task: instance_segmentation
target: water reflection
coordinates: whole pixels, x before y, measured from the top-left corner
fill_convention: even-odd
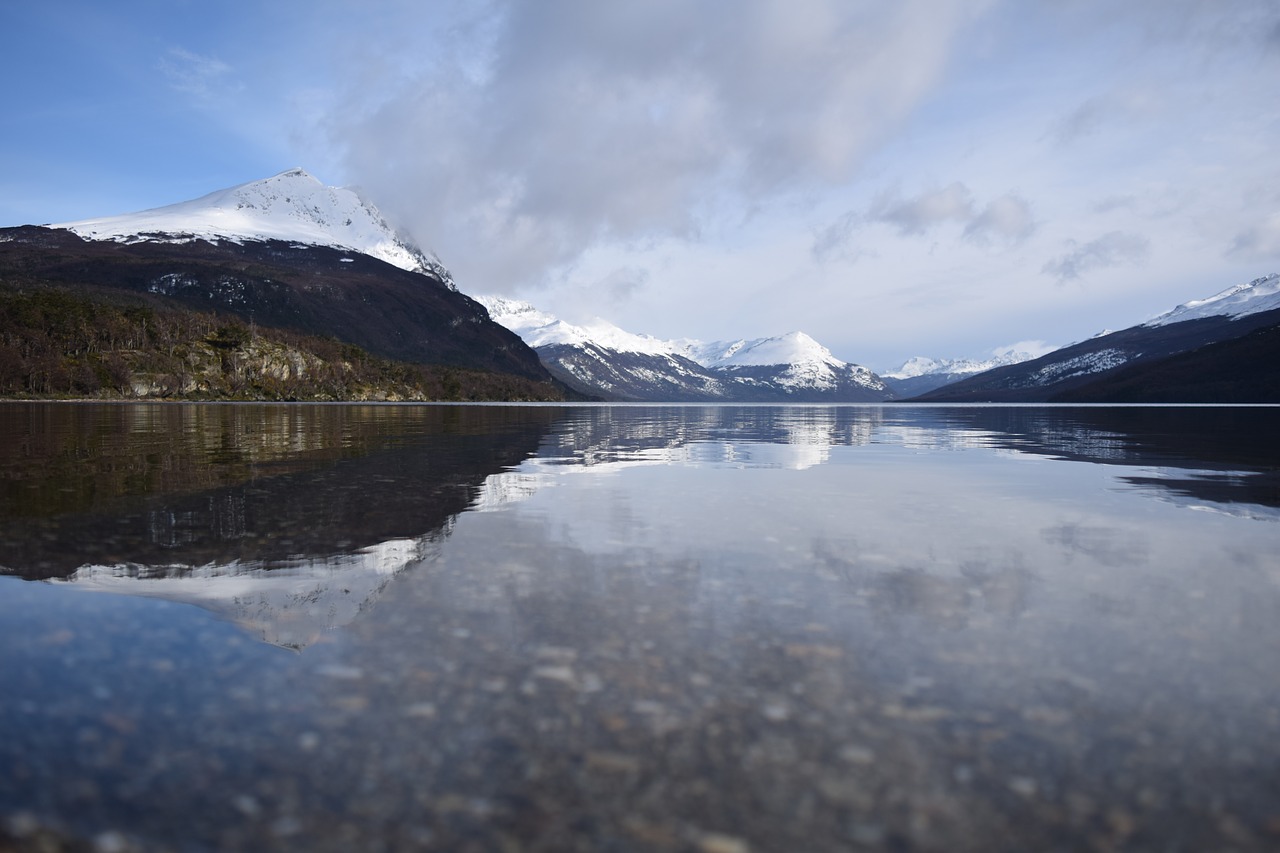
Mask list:
[[[1,413],[0,540],[6,544],[3,571],[29,578],[64,578],[81,586],[194,601],[222,612],[273,643],[300,646],[322,628],[346,624],[401,568],[425,560],[461,511],[491,511],[524,501],[565,475],[597,477],[631,467],[802,470],[833,464],[874,464],[884,447],[915,454],[972,450],[1005,450],[1028,456],[1106,464],[1115,482],[1190,507],[1273,519],[1280,504],[1280,464],[1270,440],[1280,426],[1277,409],[954,407],[449,407],[133,405],[99,406],[8,404]],[[1108,565],[1136,565],[1150,559],[1150,548],[1137,534],[1072,522],[1045,527],[1043,541]],[[620,537],[642,522],[614,508]],[[832,460],[833,449],[865,448],[862,455]],[[885,481],[864,484],[887,495],[902,488]],[[914,510],[923,513],[936,498],[923,495]]]
[[[535,449],[553,416],[542,409],[477,410],[458,407],[187,405],[68,406],[12,404],[1,409],[0,469],[6,473],[0,532],[0,571],[28,578],[58,578],[81,588],[157,597],[197,604],[243,625],[267,642],[297,648],[312,641],[325,629],[346,624],[375,599],[391,575],[425,558],[491,473],[517,462]]]
[[[238,560],[225,564],[147,566],[134,563],[83,566],[61,580],[83,590],[158,598],[197,605],[240,625],[258,640],[283,648],[301,649],[321,638],[323,632],[346,625],[371,606],[394,576],[408,567],[429,561],[438,550],[434,536],[414,539],[390,540],[349,553],[268,561]]]
[[[498,474],[487,482],[476,508],[485,509],[530,493],[541,480],[533,472],[569,467],[600,470],[602,466],[720,466],[801,470],[829,462],[832,448],[883,445],[921,452],[996,449],[1057,459],[1118,466],[1116,482],[1183,504],[1205,501],[1225,511],[1273,518],[1265,508],[1280,508],[1280,452],[1268,438],[1280,429],[1280,409],[1273,407],[1210,408],[1202,407],[820,407],[631,407],[569,408],[539,449],[538,457],[520,470]]]
[[[149,848],[234,849],[1265,849],[1273,839],[1280,734],[1272,670],[1280,650],[1280,526],[1273,524],[1276,410],[839,407],[99,407],[0,405],[4,486],[0,564],[34,584],[0,577],[0,778],[0,848],[15,825]]]

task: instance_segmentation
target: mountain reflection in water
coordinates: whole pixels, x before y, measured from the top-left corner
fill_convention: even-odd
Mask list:
[[[165,598],[202,606],[244,625],[266,642],[298,649],[327,629],[348,623],[405,566],[424,559],[489,475],[534,451],[553,416],[548,410],[450,407],[234,405],[13,405],[0,408],[7,440],[0,451],[0,470],[5,471],[0,537],[7,544],[0,568],[29,579],[61,579],[89,589]]]
[[[446,406],[71,405],[0,404],[0,575],[1,696],[0,793],[0,843],[11,837],[119,838],[146,848],[433,849],[1269,849],[1279,837],[1280,731],[1272,669],[1280,654],[1279,409],[1190,407]]]

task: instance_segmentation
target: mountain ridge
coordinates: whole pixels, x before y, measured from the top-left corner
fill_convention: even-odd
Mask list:
[[[1032,360],[1000,367],[910,398],[922,402],[1280,402],[1268,371],[1239,358],[1245,357],[1266,366],[1280,358],[1280,335],[1259,335],[1246,345],[1230,345],[1258,332],[1280,326],[1280,274],[1271,274],[1224,290],[1204,299],[1187,302],[1148,321],[1072,344]],[[1148,393],[1143,383],[1155,389]]]

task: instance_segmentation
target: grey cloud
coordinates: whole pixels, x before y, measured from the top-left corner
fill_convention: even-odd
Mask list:
[[[992,200],[966,227],[964,236],[972,242],[983,244],[989,243],[993,238],[1012,244],[1020,244],[1034,233],[1036,225],[1030,206],[1024,199],[1012,194],[1008,194]]]
[[[1133,195],[1113,195],[1099,201],[1093,205],[1093,210],[1098,213],[1106,213],[1123,209],[1133,209],[1137,203],[1137,198]]]
[[[1121,567],[1141,566],[1150,562],[1149,547],[1147,540],[1138,534],[1114,528],[1070,523],[1043,529],[1041,535],[1046,542],[1060,545],[1069,553],[1081,554],[1104,566]]]
[[[913,198],[903,199],[895,193],[882,194],[873,204],[868,215],[869,220],[892,224],[904,235],[923,235],[935,226],[949,221],[970,222],[974,217],[974,204],[972,194],[966,186],[959,182],[954,182],[946,187],[924,192]]]
[[[645,288],[651,275],[647,269],[631,266],[616,269],[602,279],[599,287],[607,294],[610,302],[626,301]]]
[[[1094,132],[1102,125],[1106,116],[1110,111],[1101,98],[1092,98],[1077,106],[1072,112],[1058,120],[1052,129],[1051,134],[1059,143],[1066,143]]]
[[[1280,56],[1280,6],[1272,0],[1129,0],[1123,3],[1060,3],[1048,12],[1066,40],[1084,37],[1126,43],[1132,67],[1117,66],[1109,76],[1119,83],[1094,92],[1047,126],[1045,137],[1060,144],[1072,144],[1094,134],[1188,114],[1200,108],[1195,80],[1212,80],[1221,69],[1243,63],[1255,66],[1261,79],[1275,71],[1274,61]],[[1170,65],[1150,74],[1152,55],[1173,56],[1185,75],[1176,74]],[[1211,96],[1229,102],[1240,93],[1219,88]]]
[[[1057,23],[1063,28],[1077,32],[1107,30],[1113,33],[1119,28],[1134,27],[1141,37],[1138,48],[1174,46],[1181,51],[1184,62],[1197,64],[1220,57],[1238,58],[1242,55],[1250,55],[1259,49],[1267,50],[1280,33],[1280,10],[1272,0],[1130,0],[1124,3],[1099,3],[1077,2],[1058,4],[1054,11],[1061,13]]]
[[[1253,260],[1273,260],[1280,259],[1280,213],[1276,213],[1260,222],[1254,224],[1237,235],[1227,254]]]
[[[1131,124],[1153,116],[1160,109],[1159,98],[1153,93],[1136,89],[1111,91],[1088,99],[1054,124],[1050,130],[1050,136],[1060,144],[1068,144],[1116,125]]]
[[[382,81],[361,77],[344,108],[335,112],[326,132],[344,153],[348,173],[478,290],[510,288],[572,261],[592,245],[655,236],[696,237],[704,218],[720,207],[744,209],[792,191],[848,181],[871,149],[907,117],[940,78],[954,42],[980,8],[961,0],[909,0],[899,4],[837,0],[747,0],[731,10],[714,1],[623,4],[560,0],[532,3],[497,0],[484,7],[489,18],[465,31],[487,33],[486,42],[413,71],[393,66]]]
[[[855,254],[852,250],[852,237],[862,222],[862,217],[851,210],[839,218],[816,234],[811,250],[812,257],[820,263],[835,258],[842,258]]]
[[[616,268],[596,279],[580,282],[569,291],[566,303],[573,305],[564,315],[565,319],[575,322],[587,322],[595,317],[605,315],[610,309],[627,302],[647,288],[651,277],[650,271],[642,267],[629,265]]]
[[[1062,256],[1045,264],[1042,269],[1043,273],[1053,275],[1060,282],[1077,279],[1091,270],[1110,268],[1128,263],[1138,263],[1148,256],[1151,243],[1144,237],[1117,231],[1112,231],[1084,244],[1068,241],[1069,250]]]
[[[987,245],[996,240],[1011,244],[1021,243],[1034,233],[1036,226],[1029,203],[1015,194],[1006,194],[990,201],[979,211],[971,190],[962,182],[954,182],[945,187],[929,190],[911,198],[904,198],[895,191],[882,194],[871,206],[866,220],[894,225],[903,236],[919,236],[929,233],[934,227],[951,222],[964,225],[963,237],[974,244]]]

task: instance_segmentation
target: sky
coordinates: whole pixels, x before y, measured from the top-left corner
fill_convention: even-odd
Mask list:
[[[1171,307],[1280,270],[1280,7],[1272,0],[624,0],[456,0],[233,2],[44,0],[0,5],[0,70],[8,83],[0,116],[0,226],[70,221],[166,205],[301,166],[327,184],[358,187],[405,233],[441,258],[465,293],[515,296],[576,323],[600,316],[630,331],[666,338],[737,339],[805,330],[841,358],[885,371],[913,356],[979,357],[1009,346],[1054,347],[1143,321]]]

